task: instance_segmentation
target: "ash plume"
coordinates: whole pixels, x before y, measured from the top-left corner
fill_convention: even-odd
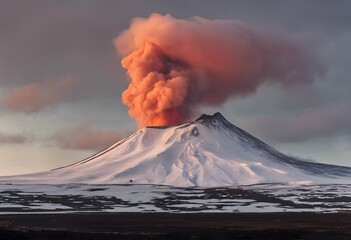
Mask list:
[[[129,113],[136,121],[139,127],[150,125],[170,125],[183,123],[188,120],[199,107],[208,106],[219,106],[230,98],[246,96],[254,93],[260,85],[266,82],[276,82],[288,87],[294,85],[308,82],[314,79],[319,70],[319,66],[315,61],[313,57],[301,43],[293,37],[282,34],[275,33],[255,27],[238,20],[210,20],[199,17],[188,19],[176,19],[169,15],[152,14],[149,18],[135,18],[128,29],[122,32],[114,41],[116,47],[122,58],[122,66],[126,68],[131,81],[128,87],[122,95],[122,101],[129,107]]]

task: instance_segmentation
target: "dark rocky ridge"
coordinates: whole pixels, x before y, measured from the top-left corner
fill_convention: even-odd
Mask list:
[[[193,122],[186,123],[179,126],[179,128],[187,127],[190,125],[200,123],[211,129],[217,129],[231,135],[234,138],[240,139],[241,145],[249,150],[252,149],[260,151],[264,155],[270,158],[271,160],[281,164],[292,166],[309,174],[330,177],[351,177],[351,167],[311,162],[300,158],[289,156],[280,152],[257,138],[240,128],[229,122],[219,111],[212,115],[203,114]],[[111,147],[99,153],[92,157],[69,166],[82,164],[108,152],[119,146],[120,144],[117,145],[111,148]],[[145,128],[155,128],[161,130],[177,126],[151,126]],[[127,138],[128,139],[135,134]],[[119,142],[123,143],[124,141]]]

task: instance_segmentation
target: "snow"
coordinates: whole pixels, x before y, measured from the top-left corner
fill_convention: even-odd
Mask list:
[[[85,183],[90,184],[153,184],[186,187],[198,186],[203,187],[210,187],[244,185],[277,182],[288,182],[293,185],[303,183],[343,183],[350,182],[351,168],[309,163],[283,155],[257,139],[226,121],[223,116],[216,114],[212,116],[207,116],[194,122],[181,125],[162,128],[152,127],[143,128],[127,138],[118,142],[109,148],[91,157],[72,165],[50,171],[32,174],[4,177],[0,177],[0,182],[35,184],[45,183],[50,184]],[[334,174],[340,170],[347,175]]]
[[[68,184],[57,185],[7,184],[0,184],[0,214],[30,213],[47,212],[56,213],[83,212],[182,212],[186,213],[195,212],[311,212],[351,212],[351,184],[305,185],[298,185],[278,184],[263,184],[246,186],[213,188],[177,188],[170,186],[144,185],[114,185]],[[91,189],[101,189],[101,191],[95,191]]]

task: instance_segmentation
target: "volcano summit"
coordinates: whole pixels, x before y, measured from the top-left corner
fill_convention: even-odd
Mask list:
[[[203,115],[195,121],[176,126],[156,127],[146,127],[106,149],[86,159],[71,165],[45,172],[7,177],[1,177],[0,181],[5,182],[9,181],[19,183],[23,182],[38,183],[78,183],[101,184],[155,184],[187,187],[192,186],[208,187],[280,182],[292,182],[303,181],[309,183],[336,183],[348,181],[351,176],[351,168],[311,162],[288,156],[278,151],[241,129],[228,122],[219,112],[212,115]]]

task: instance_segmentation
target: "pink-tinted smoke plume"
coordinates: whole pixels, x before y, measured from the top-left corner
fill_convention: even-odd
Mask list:
[[[136,121],[139,127],[150,125],[169,125],[182,123],[188,120],[197,108],[203,106],[217,106],[223,104],[228,98],[248,95],[254,93],[263,82],[277,82],[289,86],[310,81],[314,78],[318,69],[312,58],[294,38],[280,34],[264,31],[237,20],[210,20],[199,17],[195,17],[189,20],[176,19],[169,15],[152,14],[149,18],[135,18],[128,29],[122,32],[115,40],[115,45],[122,58],[122,66],[127,69],[131,81],[128,88],[122,95],[122,100],[129,108],[129,113]]]

